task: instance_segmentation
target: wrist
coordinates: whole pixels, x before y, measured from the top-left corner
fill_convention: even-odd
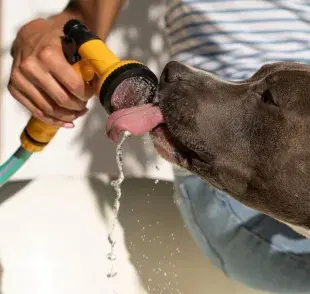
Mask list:
[[[53,15],[46,19],[52,23],[54,27],[58,27],[63,28],[66,22],[72,19],[77,19],[81,21],[81,22],[85,22],[85,20],[82,14],[78,11],[72,11],[68,9],[69,10],[65,10],[59,14]]]
[[[73,18],[83,21],[82,17],[76,13],[73,13],[69,11],[64,11],[60,13],[46,18],[35,18],[23,25],[19,31],[21,33],[25,33],[25,31],[30,32],[31,32],[32,35],[37,29],[42,30],[42,28],[49,28],[54,30],[58,29],[62,31],[63,27],[67,21]]]

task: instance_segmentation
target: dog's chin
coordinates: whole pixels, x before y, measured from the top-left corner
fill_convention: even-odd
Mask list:
[[[191,149],[175,138],[173,136],[165,124],[161,124],[151,131],[150,134],[155,148],[159,155],[164,159],[173,164],[186,169],[197,174],[200,174],[200,168],[203,169],[208,164],[202,161],[196,152]]]
[[[150,132],[151,138],[153,142],[155,148],[158,154],[164,159],[171,163],[178,164],[180,164],[176,162],[177,160],[177,155],[178,153],[175,146],[174,145],[174,140],[165,124],[161,124],[155,128]]]

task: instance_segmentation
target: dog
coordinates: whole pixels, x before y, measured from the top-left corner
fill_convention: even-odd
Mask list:
[[[248,80],[238,82],[226,81],[211,73],[190,67],[175,61],[167,63],[160,77],[157,102],[165,121],[150,132],[157,152],[165,159],[188,170],[216,188],[220,189],[247,206],[272,217],[288,225],[304,236],[310,238],[310,66],[291,62],[282,62],[267,64],[262,67]]]

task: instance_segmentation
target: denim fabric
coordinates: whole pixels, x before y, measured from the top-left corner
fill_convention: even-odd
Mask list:
[[[310,293],[310,241],[297,233],[284,224],[247,207],[236,201],[223,192],[213,188],[200,179],[192,175],[175,170],[175,199],[185,223],[193,238],[211,262],[232,279],[240,281],[250,287],[270,292],[283,293]]]

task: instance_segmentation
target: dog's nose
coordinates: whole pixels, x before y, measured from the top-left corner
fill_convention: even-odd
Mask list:
[[[182,75],[188,71],[188,67],[179,62],[175,61],[171,61],[167,63],[163,70],[161,77],[161,82],[175,82],[182,79]]]

